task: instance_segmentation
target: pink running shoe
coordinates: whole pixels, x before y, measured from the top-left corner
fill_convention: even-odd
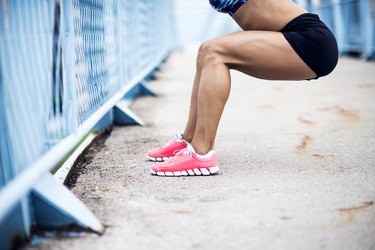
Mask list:
[[[186,148],[178,153],[175,157],[171,158],[165,162],[159,163],[154,164],[151,168],[151,173],[155,175],[164,176],[169,176],[208,175],[214,174],[219,171],[218,160],[213,149],[210,152],[203,156],[198,155],[189,143]]]
[[[161,162],[173,157],[180,151],[186,148],[188,144],[183,138],[181,134],[175,134],[173,139],[165,145],[159,148],[155,149],[153,149],[147,152],[147,158],[153,161]]]

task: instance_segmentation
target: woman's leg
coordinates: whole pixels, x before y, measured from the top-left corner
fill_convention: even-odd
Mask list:
[[[195,115],[196,121],[194,135],[192,141],[192,145],[198,154],[205,154],[214,147],[214,143],[219,122],[221,116],[230,91],[230,76],[229,69],[234,69],[258,78],[273,80],[302,80],[316,77],[315,73],[303,62],[280,32],[258,31],[245,31],[231,34],[211,40],[203,44],[200,49],[198,54],[197,67],[198,72],[196,76],[191,102],[191,106],[188,125],[191,130],[194,126]]]
[[[196,130],[197,112],[197,101],[198,97],[199,85],[201,78],[201,63],[199,63],[199,55],[197,58],[196,67],[196,71],[194,79],[190,102],[190,109],[187,123],[185,129],[183,133],[183,137],[186,141],[191,142],[194,136],[195,130]],[[200,47],[199,52],[201,49]]]

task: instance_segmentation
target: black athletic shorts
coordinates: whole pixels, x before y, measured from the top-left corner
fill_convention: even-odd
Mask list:
[[[315,72],[317,76],[315,79],[329,74],[336,67],[338,60],[338,49],[336,40],[334,36],[327,26],[319,19],[318,15],[309,13],[305,13],[295,18],[286,25],[281,31],[284,36],[292,47],[305,63]]]

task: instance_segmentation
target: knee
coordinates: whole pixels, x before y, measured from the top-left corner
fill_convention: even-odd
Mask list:
[[[204,42],[200,47],[198,51],[197,61],[197,65],[198,67],[202,67],[208,65],[214,65],[220,63],[222,63],[222,59],[221,52],[222,49],[220,45],[217,41],[213,40],[209,40],[209,41]]]

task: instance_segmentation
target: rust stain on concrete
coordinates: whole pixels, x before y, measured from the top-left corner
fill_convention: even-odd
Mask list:
[[[323,108],[319,108],[318,111],[327,112],[332,110],[332,108],[330,107],[321,107]]]
[[[260,109],[271,110],[275,110],[275,106],[272,104],[262,104],[264,105],[259,105],[258,108]]]
[[[327,156],[319,154],[314,154],[311,156],[321,159],[325,159]]]
[[[334,109],[335,112],[342,118],[349,122],[358,122],[360,119],[359,111],[357,110],[351,110],[345,109],[339,106],[335,106]]]
[[[283,92],[283,88],[279,87],[280,86],[277,86],[273,87],[273,90],[276,92]]]
[[[315,126],[316,124],[315,122],[305,116],[309,116],[311,114],[306,113],[298,116],[298,121],[305,124],[309,126]]]
[[[359,84],[358,83],[357,88],[362,89],[366,89],[375,88],[375,83],[362,83],[364,84]]]
[[[344,108],[340,106],[334,106],[332,107],[325,107],[318,109],[319,111],[326,112],[330,112],[337,116],[344,121],[350,123],[355,123],[360,121],[361,120],[360,111],[358,110],[352,110]]]
[[[374,205],[374,201],[365,201],[367,202],[363,202],[362,205],[354,207],[347,208],[343,208],[337,209],[342,219],[337,225],[337,226],[341,226],[346,223],[348,223],[354,220],[359,213],[362,213],[368,210],[368,208],[372,207]]]
[[[296,147],[297,153],[302,154],[307,153],[309,145],[313,142],[314,138],[312,136],[306,135],[302,138],[302,139],[300,144]]]

